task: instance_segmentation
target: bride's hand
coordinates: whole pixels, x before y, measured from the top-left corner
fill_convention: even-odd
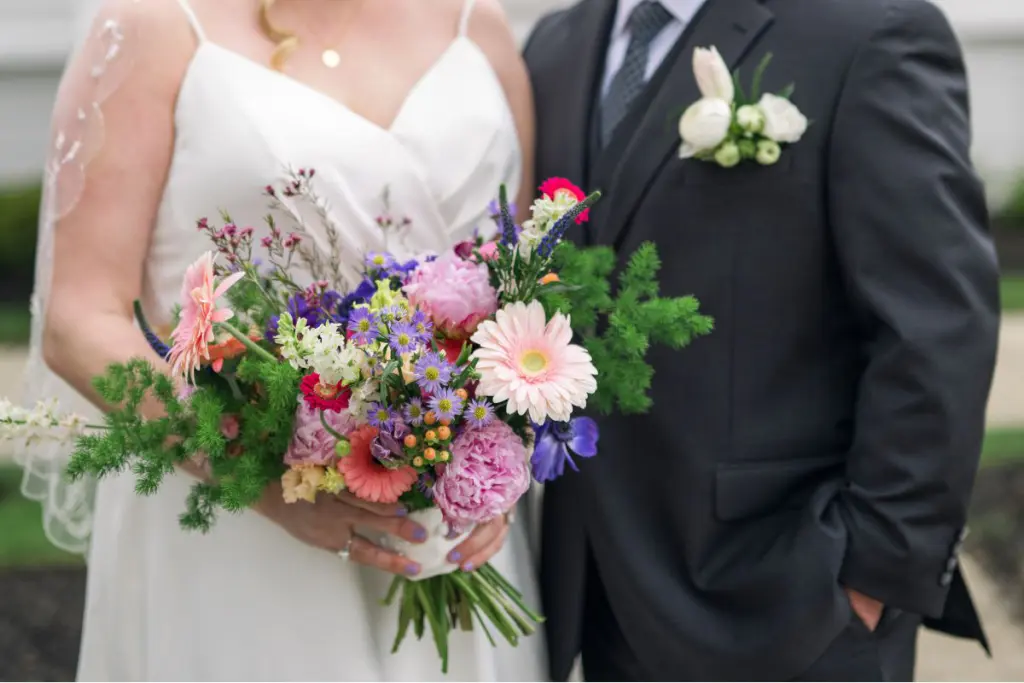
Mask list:
[[[355,534],[353,529],[358,526],[394,535],[414,543],[423,543],[428,535],[423,527],[404,517],[404,508],[399,505],[374,504],[359,500],[347,492],[343,492],[336,497],[320,495],[315,503],[300,502],[289,505],[283,501],[279,485],[271,486],[256,509],[299,540],[312,546],[336,553],[349,550],[349,560],[396,574],[415,577],[420,571],[420,565],[397,554],[388,551]]]
[[[507,515],[502,515],[488,522],[476,526],[467,539],[449,553],[448,560],[455,564],[459,564],[463,571],[471,571],[484,565],[502,548],[509,529],[509,523]]]

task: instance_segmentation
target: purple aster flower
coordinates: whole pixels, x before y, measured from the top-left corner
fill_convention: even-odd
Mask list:
[[[374,273],[381,271],[387,271],[397,265],[396,261],[391,254],[384,252],[369,252],[365,258],[365,266],[368,271]]]
[[[417,426],[422,425],[425,412],[420,398],[412,398],[406,406],[403,412],[406,421],[410,424]]]
[[[427,499],[433,499],[433,488],[436,481],[437,477],[432,469],[428,469],[422,472],[415,486]]]
[[[536,444],[531,460],[534,478],[542,483],[556,479],[564,473],[566,462],[575,471],[579,471],[572,456],[588,458],[597,454],[598,428],[595,421],[586,417],[579,417],[566,422],[555,422],[549,421],[540,426],[534,425]]]
[[[457,415],[461,414],[464,403],[463,399],[453,390],[449,388],[443,388],[434,395],[430,400],[429,404],[439,420],[444,420],[453,421]]]
[[[391,430],[398,416],[390,407],[375,402],[368,407],[367,416],[368,422],[373,426],[381,430]]]
[[[482,427],[488,424],[494,418],[494,409],[492,404],[486,399],[475,399],[469,403],[466,418],[471,425],[475,427]]]
[[[347,329],[352,335],[354,340],[360,344],[370,344],[375,340],[379,333],[377,316],[368,308],[355,308],[350,315]]]
[[[336,321],[342,324],[346,324],[349,320],[350,315],[352,311],[357,304],[366,304],[376,291],[376,287],[373,281],[368,279],[364,279],[357,288],[345,296],[338,305],[335,315]]]
[[[394,323],[391,327],[391,331],[389,339],[391,348],[398,354],[409,353],[415,349],[419,340],[415,327],[410,322],[402,321]]]
[[[381,319],[386,322],[394,322],[407,320],[408,310],[405,306],[395,305],[382,310],[381,313]]]
[[[429,316],[422,310],[416,310],[411,319],[412,324],[420,341],[427,344],[431,339],[433,335],[433,323]]]
[[[415,376],[421,388],[428,393],[437,393],[451,378],[452,367],[438,352],[430,352],[423,355],[417,362],[414,367]]]

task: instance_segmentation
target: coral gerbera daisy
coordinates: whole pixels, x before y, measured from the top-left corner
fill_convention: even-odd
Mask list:
[[[192,381],[203,360],[210,361],[210,344],[215,341],[214,325],[231,319],[234,314],[230,309],[217,307],[217,301],[245,274],[240,272],[230,275],[217,285],[214,272],[214,254],[208,251],[187,269],[182,286],[182,308],[180,320],[172,333],[173,344],[168,359],[175,375],[185,375]]]
[[[534,422],[540,424],[549,419],[563,422],[569,420],[573,407],[585,407],[588,396],[597,389],[596,369],[588,352],[582,347],[571,343],[572,331],[569,318],[557,312],[548,322],[540,301],[533,301],[528,304],[519,302],[506,306],[497,312],[495,319],[483,322],[471,339],[479,347],[473,354],[481,377],[476,393],[483,396],[491,396],[496,403],[507,402],[508,413],[529,414]]]
[[[391,469],[383,466],[373,457],[372,444],[379,431],[375,427],[364,425],[348,435],[351,449],[350,453],[338,461],[337,469],[343,475],[348,490],[358,498],[369,502],[390,504],[398,501],[400,496],[411,489],[418,479],[416,470],[408,466]]]

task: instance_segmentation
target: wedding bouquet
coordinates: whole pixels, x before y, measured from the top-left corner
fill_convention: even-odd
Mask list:
[[[617,260],[608,247],[579,248],[562,238],[586,219],[597,194],[587,197],[569,181],[555,178],[542,184],[529,221],[516,226],[503,190],[493,212],[498,234],[490,241],[478,237],[436,254],[405,260],[388,253],[366,253],[361,283],[343,292],[336,266],[308,246],[303,226],[287,234],[268,216],[269,234],[258,241],[252,228],[238,228],[226,214],[219,229],[204,219],[197,224],[217,249],[202,256],[185,273],[176,327],[166,342],[149,325],[138,303],[136,318],[154,351],[171,364],[170,376],[141,359],[110,367],[94,386],[110,407],[102,425],[90,426],[46,403],[29,412],[0,402],[0,430],[26,438],[74,438],[70,477],[101,476],[131,468],[141,495],[154,492],[179,463],[201,461],[210,477],[193,485],[180,520],[182,527],[208,532],[219,509],[236,513],[253,505],[277,479],[287,503],[300,504],[345,491],[366,502],[400,504],[430,533],[426,543],[414,544],[390,537],[381,541],[422,565],[417,577],[395,577],[384,602],[399,602],[396,651],[411,627],[419,639],[429,629],[446,670],[449,632],[479,624],[493,644],[492,627],[513,645],[542,619],[492,565],[458,568],[446,555],[475,526],[509,512],[534,480],[550,481],[597,452],[598,431],[593,419],[576,414],[589,403],[600,411],[644,412],[653,371],[644,359],[651,341],[681,348],[713,326],[692,297],[661,298],[657,290],[658,259],[654,245],[645,243],[624,266],[613,297],[610,279]],[[310,182],[315,172],[302,170],[282,189],[265,190],[273,204],[283,195],[318,202]],[[165,408],[163,418],[144,420],[139,407],[152,396]],[[300,273],[315,280],[300,285]]]

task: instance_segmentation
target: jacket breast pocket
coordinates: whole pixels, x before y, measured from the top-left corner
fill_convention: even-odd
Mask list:
[[[814,491],[825,482],[842,478],[846,455],[830,455],[826,456],[787,460],[719,463],[715,479],[715,513],[718,520],[725,522],[765,515],[789,509],[802,507],[810,498]]]

